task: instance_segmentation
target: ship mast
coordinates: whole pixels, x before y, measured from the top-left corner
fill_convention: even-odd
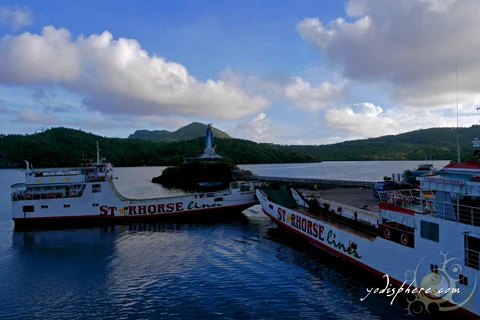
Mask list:
[[[100,165],[100,155],[99,150],[100,152],[99,148],[98,139],[96,143],[97,149],[97,165]]]
[[[457,127],[456,131],[457,139],[457,162],[460,163],[460,155],[459,136],[459,116],[458,97],[458,65],[456,60],[456,81],[457,99]]]

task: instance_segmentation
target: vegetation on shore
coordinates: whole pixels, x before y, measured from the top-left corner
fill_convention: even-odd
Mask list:
[[[183,163],[183,158],[196,157],[203,153],[204,145],[204,137],[183,141],[152,141],[139,139],[107,138],[78,130],[59,127],[29,135],[7,135],[0,138],[0,167],[10,167],[23,166],[23,160],[27,160],[37,168],[44,167],[70,167],[79,163],[82,158],[96,159],[96,140],[100,143],[101,155],[116,166],[171,166]],[[418,130],[402,134],[324,145],[284,146],[231,138],[215,140],[218,154],[231,163],[242,164],[285,163],[304,163],[324,161],[393,160],[422,160],[426,159],[449,160],[456,159],[456,128],[433,128]],[[459,128],[459,138],[462,158],[471,159],[473,152],[472,139],[480,136],[480,126],[476,125],[468,128]]]
[[[0,167],[3,162],[12,166],[24,166],[23,160],[28,160],[35,168],[52,167],[70,167],[79,165],[82,158],[96,159],[96,140],[100,142],[101,156],[116,166],[170,166],[182,164],[184,158],[196,157],[202,154],[204,150],[204,138],[198,138],[186,141],[170,142],[158,142],[138,139],[118,138],[106,138],[79,130],[60,127],[29,135],[7,135],[0,138]],[[287,147],[236,139],[216,139],[217,151],[224,159],[232,163],[243,164],[270,163],[299,163],[318,162],[321,158],[297,151]]]
[[[190,190],[199,189],[199,183],[206,182],[220,182],[223,184],[217,188],[222,189],[228,187],[229,183],[233,181],[232,174],[232,170],[240,170],[237,166],[224,160],[224,162],[222,162],[207,164],[199,162],[192,162],[172,167],[167,168],[163,171],[161,176],[152,178],[152,182],[161,184],[166,187],[171,187],[180,188],[186,190]]]
[[[457,159],[457,143],[456,128],[431,128],[417,130],[405,133],[361,140],[357,140],[327,145],[311,146],[313,145],[289,146],[294,150],[316,156],[320,157],[323,161],[356,161],[379,160],[425,160],[425,158],[436,160],[452,160]],[[462,159],[471,159],[473,154],[472,140],[476,137],[480,138],[480,126],[476,125],[468,128],[459,128],[459,141]]]

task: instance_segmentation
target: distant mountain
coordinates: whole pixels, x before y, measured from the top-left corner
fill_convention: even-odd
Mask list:
[[[349,141],[327,145],[320,145],[316,146],[308,145],[301,145],[289,146],[289,148],[304,153],[320,157],[323,161],[393,160],[425,160],[425,158],[436,160],[453,160],[457,158],[457,132],[456,128],[441,127],[443,128],[436,128],[422,129],[395,135],[391,135],[361,140],[357,140]],[[462,159],[467,159],[472,158],[473,153],[472,140],[476,137],[480,138],[480,126],[474,125],[468,128],[462,127],[458,129],[460,150]]]
[[[204,137],[207,129],[207,125],[198,122],[194,122],[177,130],[172,132],[165,130],[155,130],[151,131],[147,130],[138,130],[134,133],[129,136],[130,139],[138,139],[156,141],[182,141],[189,140],[200,137]],[[216,128],[212,128],[213,133],[215,138],[231,138],[228,134]]]

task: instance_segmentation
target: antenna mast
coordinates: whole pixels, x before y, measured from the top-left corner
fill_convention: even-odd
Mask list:
[[[459,115],[458,96],[458,70],[457,59],[456,61],[456,81],[457,99],[457,128],[456,132],[457,136],[457,162],[460,163],[460,155],[459,136]]]
[[[99,148],[98,139],[96,143],[97,147],[97,165],[100,165],[100,157],[99,150],[100,152]]]

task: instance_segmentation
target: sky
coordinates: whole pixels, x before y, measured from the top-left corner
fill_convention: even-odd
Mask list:
[[[17,1],[1,0],[0,8],[0,131],[5,134],[38,132],[53,127],[70,127],[109,137],[127,137],[138,129],[173,131],[191,122],[209,123],[236,138],[279,144],[327,144],[399,133],[433,127],[456,127],[467,127],[479,123],[480,91],[480,2],[476,0],[416,0],[400,1],[366,0],[333,1],[327,0],[228,0],[128,1],[124,0],[82,1],[53,0],[33,1]]]

